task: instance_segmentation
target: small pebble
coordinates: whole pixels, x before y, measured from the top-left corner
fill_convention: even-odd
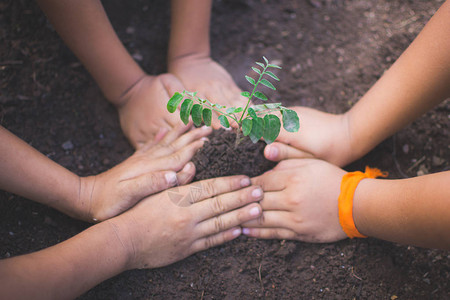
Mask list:
[[[67,141],[62,144],[62,148],[67,151],[70,150],[72,150],[74,147],[73,143],[69,140],[70,141]]]

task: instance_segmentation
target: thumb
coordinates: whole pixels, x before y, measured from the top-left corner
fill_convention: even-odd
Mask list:
[[[181,81],[174,75],[172,74],[167,73],[165,74],[159,75],[159,78],[166,91],[170,98],[175,92],[181,92],[186,89],[185,88]]]
[[[313,158],[314,156],[310,153],[301,150],[291,146],[279,142],[275,142],[266,146],[264,151],[264,155],[268,160],[275,161],[280,161],[285,159],[298,158]]]
[[[182,170],[177,173],[178,183],[178,185],[184,185],[190,183],[194,177],[196,171],[194,163],[190,162],[188,162],[183,168]]]
[[[132,205],[141,199],[164,190],[177,185],[178,181],[177,174],[173,171],[157,171],[155,172],[150,172],[139,176],[127,182],[126,186],[124,190],[128,193],[130,193],[131,199],[133,199],[134,203],[129,203]]]

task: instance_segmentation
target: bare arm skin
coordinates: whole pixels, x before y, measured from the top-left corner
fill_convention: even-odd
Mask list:
[[[446,1],[431,19],[419,35],[392,66],[358,102],[346,113],[342,115],[334,115],[308,108],[298,107],[293,108],[298,112],[303,128],[296,134],[282,132],[278,140],[291,146],[286,146],[280,143],[274,143],[266,148],[266,157],[277,161],[287,158],[316,157],[343,166],[361,157],[383,140],[402,128],[439,103],[450,97],[450,1]]]
[[[162,192],[143,200],[130,210],[116,217],[95,225],[81,233],[55,246],[30,254],[0,260],[0,294],[7,299],[73,299],[99,283],[124,271],[137,268],[153,268],[165,266],[182,259],[192,254],[215,246],[238,237],[241,233],[240,224],[260,216],[261,208],[256,202],[262,199],[262,190],[258,187],[250,186],[250,180],[244,176],[235,176],[208,180]],[[192,193],[190,189],[196,189],[197,193]],[[176,199],[170,195],[177,195]]]

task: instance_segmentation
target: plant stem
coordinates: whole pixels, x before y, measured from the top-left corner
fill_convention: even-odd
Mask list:
[[[269,65],[265,66],[259,77],[258,81],[256,82],[252,91],[249,97],[249,99],[247,103],[239,121],[238,124],[241,124],[243,118],[247,110],[253,96],[256,90],[256,89],[260,82],[268,66]]]

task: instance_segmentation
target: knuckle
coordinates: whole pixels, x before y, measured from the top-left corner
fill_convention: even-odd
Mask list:
[[[225,228],[225,224],[223,220],[220,216],[214,218],[214,228],[216,233],[223,231]]]
[[[216,196],[216,197],[211,198],[211,202],[210,200],[212,211],[216,214],[222,213],[224,211],[224,207],[223,203],[220,198]]]
[[[215,194],[216,189],[214,184],[214,180],[210,180],[212,181],[208,181],[204,182],[203,187],[203,195],[206,196],[210,196]]]

